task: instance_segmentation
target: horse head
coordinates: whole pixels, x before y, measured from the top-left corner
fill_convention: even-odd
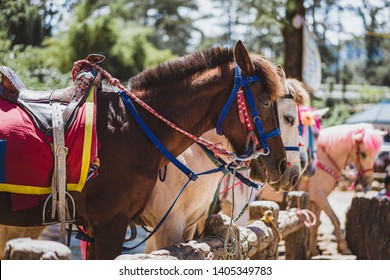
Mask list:
[[[287,166],[286,155],[282,140],[279,134],[279,129],[278,118],[274,101],[278,99],[283,93],[283,87],[275,67],[268,61],[262,57],[257,55],[250,56],[247,50],[240,40],[235,45],[233,53],[236,65],[235,83],[232,94],[242,88],[245,92],[245,101],[243,106],[251,109],[243,118],[242,123],[237,122],[237,115],[240,115],[240,109],[233,107],[227,115],[221,127],[225,135],[229,140],[235,151],[244,154],[249,152],[258,155],[250,161],[251,172],[250,177],[255,180],[275,183],[279,181],[286,170]],[[253,133],[249,132],[253,126]],[[266,170],[266,173],[263,172],[263,166]]]
[[[274,183],[270,183],[270,186],[276,191],[282,190],[286,192],[298,184],[299,178],[307,164],[308,158],[306,150],[299,146],[301,141],[299,128],[300,124],[298,108],[307,102],[309,98],[308,94],[299,81],[294,79],[286,79],[283,69],[278,65],[277,70],[280,77],[285,84],[285,93],[281,98],[276,101],[279,122],[283,144],[286,151],[288,166],[280,181]],[[265,178],[265,174],[263,173],[262,177]]]
[[[369,127],[353,135],[353,151],[351,154],[351,159],[357,172],[357,179],[356,183],[361,185],[364,188],[368,186],[372,181],[373,169],[375,161],[380,149],[380,147],[383,143],[383,136],[387,133],[372,127]]]
[[[306,151],[302,150],[300,146],[301,139],[300,134],[299,106],[303,106],[309,99],[309,96],[307,92],[299,81],[294,79],[286,79],[286,93],[283,98],[279,99],[277,102],[278,111],[281,133],[287,156],[288,167],[286,172],[278,184],[271,185],[276,191],[280,189],[284,191],[287,191],[296,186],[302,173],[302,167],[304,168],[307,162],[307,155]],[[283,71],[280,75],[284,75]]]

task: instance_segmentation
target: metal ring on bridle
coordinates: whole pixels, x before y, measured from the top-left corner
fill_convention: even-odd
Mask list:
[[[256,118],[258,118],[260,122],[261,120],[262,119],[258,116],[255,116],[253,119],[254,123],[256,120]]]
[[[269,147],[265,147],[264,149],[263,147],[263,151],[262,155],[266,155],[265,156],[269,155],[270,151]]]

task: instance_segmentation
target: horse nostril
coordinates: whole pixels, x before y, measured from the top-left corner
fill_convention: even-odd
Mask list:
[[[283,159],[280,163],[279,169],[282,175],[283,174],[284,174],[287,168],[287,163],[285,159]]]

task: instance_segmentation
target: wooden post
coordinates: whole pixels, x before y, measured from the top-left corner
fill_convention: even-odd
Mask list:
[[[358,259],[375,260],[390,260],[390,200],[386,197],[378,197],[367,194],[358,194],[353,199],[346,216],[346,223],[345,227],[346,233],[346,239],[348,246]]]
[[[261,220],[267,213],[267,211],[271,211],[272,215],[272,222],[267,222],[265,223],[268,227],[268,230],[272,232],[272,234],[267,235],[267,230],[264,231],[265,235],[263,233],[263,239],[272,239],[267,242],[260,242],[263,244],[267,244],[268,246],[262,250],[257,249],[257,253],[252,256],[251,259],[264,260],[274,260],[278,259],[278,244],[280,240],[279,236],[279,232],[277,228],[278,219],[279,215],[279,208],[278,204],[272,201],[256,201],[251,203],[249,207],[250,213],[250,221],[246,227],[256,232],[257,228],[250,228],[255,225],[259,227],[259,223],[264,223]]]
[[[291,260],[304,260],[308,259],[308,247],[309,229],[303,225],[300,229],[284,237],[285,243],[285,258]],[[297,208],[300,209],[308,209],[310,205],[310,202],[308,193],[301,191],[294,191],[288,193],[288,204],[287,209]]]

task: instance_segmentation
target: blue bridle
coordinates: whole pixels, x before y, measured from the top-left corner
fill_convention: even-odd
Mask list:
[[[251,89],[250,84],[260,81],[260,77],[256,74],[248,77],[244,76],[241,72],[238,66],[236,65],[235,69],[234,86],[230,96],[227,101],[222,110],[217,121],[216,130],[219,135],[223,135],[222,125],[233,103],[241,86],[244,88],[244,92],[246,96],[253,119],[255,126],[255,131],[256,137],[263,151],[251,151],[252,155],[247,156],[248,152],[246,150],[244,158],[243,156],[241,160],[248,160],[249,158],[253,158],[253,155],[269,155],[270,149],[267,144],[267,140],[280,134],[279,128],[277,128],[272,131],[268,133],[265,133],[262,123],[257,110],[255,100]]]

